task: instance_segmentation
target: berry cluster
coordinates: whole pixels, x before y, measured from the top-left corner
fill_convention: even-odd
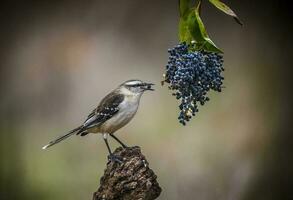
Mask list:
[[[178,100],[182,100],[180,106],[179,104],[180,112],[178,119],[181,124],[185,125],[198,110],[197,103],[204,105],[209,99],[207,96],[207,92],[211,89],[215,91],[221,92],[223,77],[221,76],[221,72],[224,71],[223,64],[223,57],[216,53],[212,53],[204,51],[200,51],[190,52],[188,49],[189,46],[184,43],[178,45],[173,48],[168,50],[169,55],[169,59],[166,68],[165,80],[163,80],[169,84],[169,89],[174,90],[173,94]]]

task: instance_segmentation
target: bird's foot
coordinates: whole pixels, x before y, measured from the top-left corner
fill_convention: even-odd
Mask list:
[[[116,162],[120,164],[122,164],[123,163],[122,158],[113,154],[109,154],[108,157],[108,164],[110,162],[114,162],[115,163]]]

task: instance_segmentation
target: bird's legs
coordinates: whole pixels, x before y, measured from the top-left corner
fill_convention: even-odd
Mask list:
[[[111,132],[110,136],[115,139],[118,143],[120,143],[123,148],[128,148],[128,146],[126,145],[120,140],[112,133]]]
[[[109,153],[108,158],[110,160],[114,162],[122,163],[122,162],[118,157],[113,154],[110,148],[108,141],[108,133],[104,133],[103,136],[103,138],[107,147]]]

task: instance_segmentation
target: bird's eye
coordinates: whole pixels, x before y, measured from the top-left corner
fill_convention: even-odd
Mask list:
[[[141,84],[136,84],[134,85],[130,86],[132,87],[139,87],[143,85]]]

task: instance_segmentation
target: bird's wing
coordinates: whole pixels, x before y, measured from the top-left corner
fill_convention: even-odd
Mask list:
[[[88,116],[86,120],[87,120],[94,116],[96,112],[96,108],[94,109],[93,110]]]
[[[82,131],[83,130],[84,131],[90,128],[101,125],[103,123],[112,117],[119,111],[119,107],[120,103],[124,100],[124,96],[122,94],[114,93],[110,93],[102,100],[98,107],[91,112],[88,116],[83,125]]]

